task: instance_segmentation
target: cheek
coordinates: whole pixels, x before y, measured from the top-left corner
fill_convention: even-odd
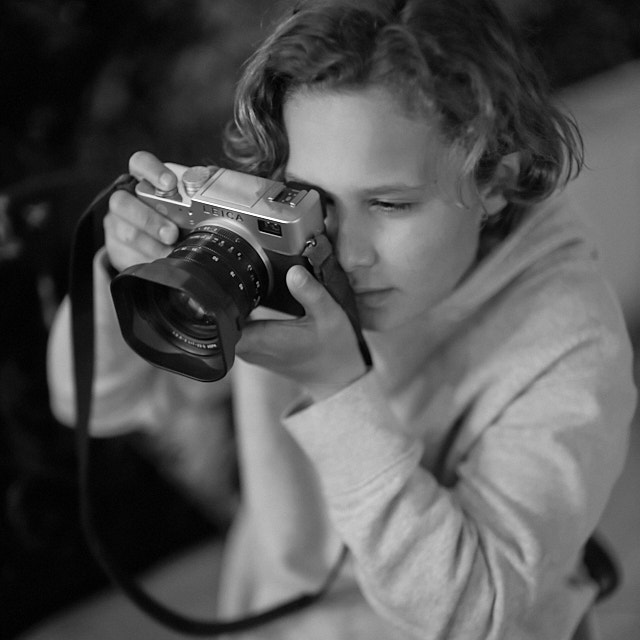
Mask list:
[[[439,299],[451,291],[474,263],[478,247],[478,227],[470,216],[448,219],[445,224],[416,224],[401,234],[396,234],[391,241],[386,242],[383,254],[386,262],[394,272],[396,283],[430,298]],[[466,211],[462,214],[470,214]]]

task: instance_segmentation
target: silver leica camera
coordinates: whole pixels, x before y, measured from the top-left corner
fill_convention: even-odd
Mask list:
[[[311,269],[302,253],[308,242],[324,231],[324,214],[319,193],[313,188],[279,182],[227,169],[201,166],[187,169],[181,179],[181,189],[163,193],[144,180],[136,185],[136,196],[178,224],[182,231],[181,238],[167,257],[126,269],[112,280],[111,291],[123,336],[133,350],[156,366],[200,380],[211,381],[222,378],[233,364],[235,347],[247,318],[255,307],[262,305],[293,315],[303,315],[303,310],[288,291],[285,280],[286,271],[296,263]]]

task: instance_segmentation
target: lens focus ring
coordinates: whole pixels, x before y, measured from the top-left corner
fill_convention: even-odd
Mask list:
[[[213,225],[202,225],[193,230],[174,250],[170,256],[198,264],[208,270],[222,288],[234,298],[242,314],[249,314],[268,293],[269,283],[269,274],[263,259],[247,240],[230,229]]]

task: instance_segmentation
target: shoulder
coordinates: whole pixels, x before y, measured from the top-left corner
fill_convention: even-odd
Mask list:
[[[593,445],[610,451],[616,467],[622,458],[627,431],[636,404],[636,391],[632,374],[633,352],[620,306],[615,294],[600,272],[593,244],[586,230],[568,202],[559,202],[532,212],[515,235],[498,249],[503,255],[495,254],[466,285],[471,286],[482,270],[493,271],[494,278],[503,277],[501,286],[494,286],[455,334],[446,351],[446,363],[455,363],[455,384],[464,425],[456,446],[460,456],[484,435],[493,434],[492,442],[519,441],[520,437],[545,438],[544,434],[572,433],[591,434]]]
[[[465,324],[465,331],[457,332],[457,337],[475,365],[466,370],[483,377],[490,372],[503,380],[505,371],[523,387],[541,379],[553,379],[559,375],[604,378],[612,375],[629,387],[631,375],[632,350],[620,304],[613,290],[600,271],[596,249],[587,226],[569,199],[559,196],[529,211],[517,229],[480,264],[458,295],[475,296],[477,301]]]
[[[517,313],[522,325],[537,334],[539,342],[544,342],[545,335],[550,340],[572,337],[574,341],[581,336],[592,340],[595,336],[617,336],[620,342],[627,345],[628,339],[625,323],[620,304],[614,291],[602,273],[597,247],[584,217],[568,196],[561,195],[533,209],[523,221],[521,229],[516,231],[510,245],[505,248],[515,256],[511,261],[521,265],[520,273],[516,267],[514,280],[504,290],[503,305]]]
[[[530,209],[524,216],[520,224],[477,268],[466,287],[484,289],[489,307],[493,306],[498,313],[514,313],[520,323],[544,328],[545,323],[575,329],[579,326],[595,326],[599,324],[610,327],[613,331],[625,333],[624,322],[619,302],[611,287],[602,274],[598,258],[598,251],[590,230],[582,215],[568,196],[562,194]]]

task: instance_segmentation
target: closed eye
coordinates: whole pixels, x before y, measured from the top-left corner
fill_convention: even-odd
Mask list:
[[[405,212],[412,209],[416,204],[412,202],[401,202],[378,200],[376,200],[371,203],[372,208],[376,209],[382,213],[389,214]]]

